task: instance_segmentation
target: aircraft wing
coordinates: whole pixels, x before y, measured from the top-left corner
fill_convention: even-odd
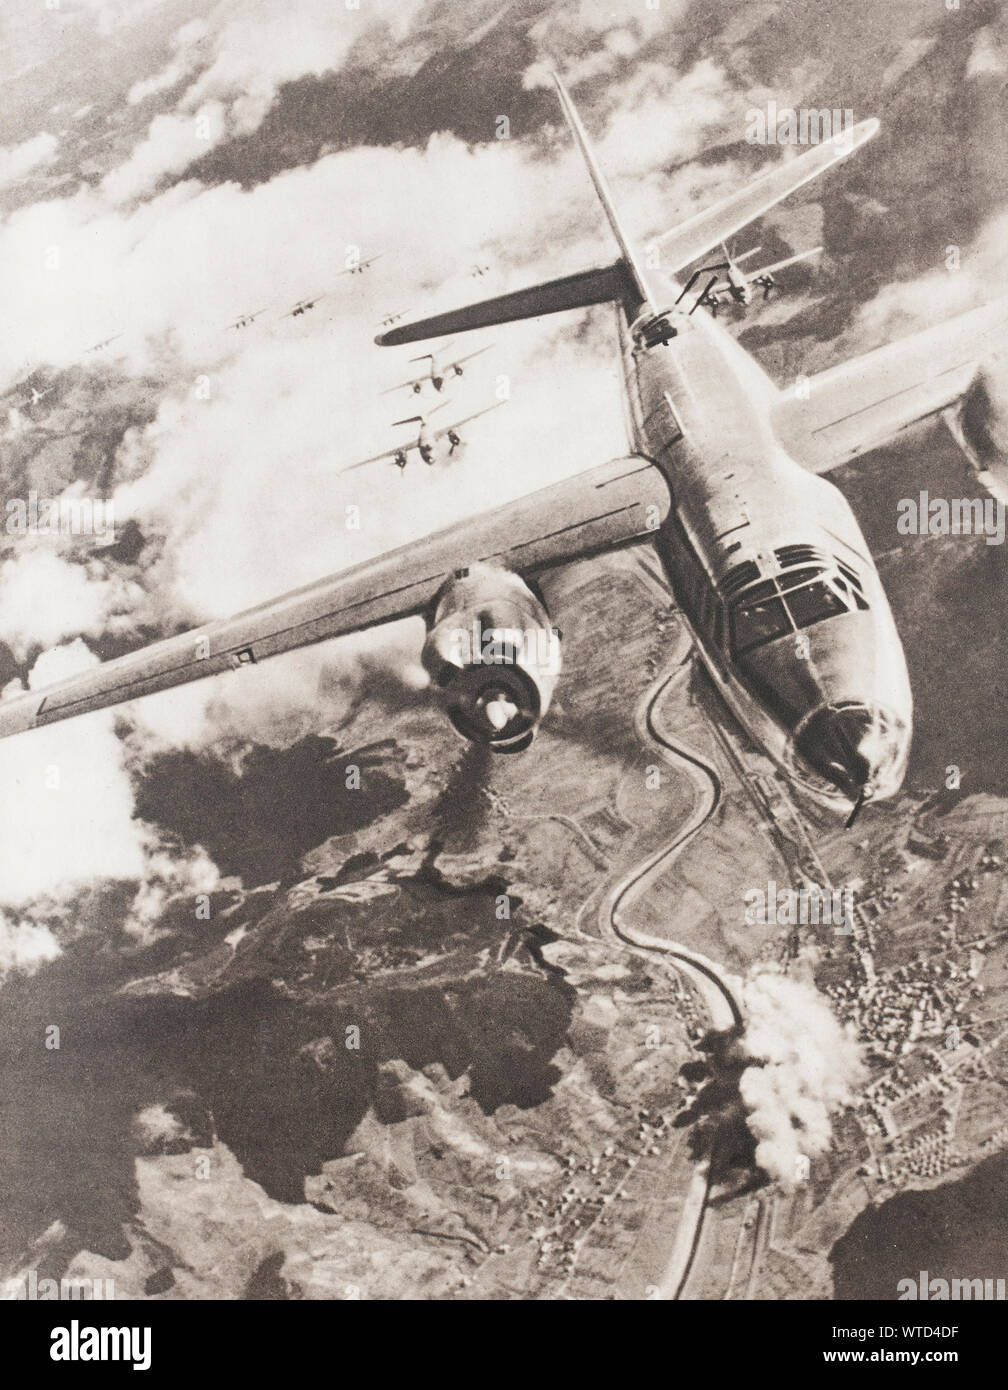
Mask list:
[[[1001,341],[1008,325],[1008,301],[1006,297],[816,374],[808,380],[807,399],[794,392],[782,393],[773,415],[774,429],[782,445],[813,472],[822,472],[880,445],[902,429],[957,402],[971,387],[986,354]]]
[[[880,123],[874,118],[859,123],[851,129],[812,148],[798,157],[778,164],[768,172],[758,176],[724,199],[653,240],[662,252],[662,270],[672,275],[714,247],[720,245],[796,190],[856,150],[875,135]]]
[[[354,266],[347,266],[339,272],[340,275],[350,273],[354,273],[366,269],[385,253],[376,253],[376,254],[364,260],[360,261]]]
[[[429,379],[429,373],[427,375],[416,377],[384,389],[381,394],[390,394],[396,391],[412,387],[417,384],[421,384]]]
[[[400,447],[392,447],[378,454],[356,462],[339,470],[340,473],[350,472],[376,462],[395,457],[399,452],[406,453],[416,448],[416,440],[414,438]]]
[[[790,256],[772,264],[758,268],[750,272],[746,272],[748,280],[757,280],[762,276],[771,275],[791,265],[810,258],[822,252],[824,248],[820,246]]]
[[[233,617],[168,639],[100,665],[54,685],[0,701],[0,738],[120,703],[341,635],[412,615],[424,614],[444,584],[460,569],[481,561],[531,576],[561,564],[653,536],[670,511],[668,486],[658,468],[642,456],[622,457],[307,586]]]
[[[487,351],[494,345],[488,344],[462,356],[451,358],[452,364],[460,364],[466,362]]]
[[[498,400],[492,404],[437,430],[434,437],[439,440],[447,435],[450,431],[459,429],[466,424],[506,403],[506,400]]]
[[[266,309],[261,309],[254,313],[242,315],[226,327],[229,329],[235,329],[246,323],[250,323],[254,321],[264,313]]]

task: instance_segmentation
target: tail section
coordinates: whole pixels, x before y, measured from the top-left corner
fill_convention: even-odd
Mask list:
[[[439,410],[451,403],[447,400],[442,400],[433,405],[423,414],[417,414],[392,422],[392,427],[413,423],[426,424],[429,416]]]
[[[563,115],[581,154],[622,255],[612,266],[581,272],[393,328],[375,336],[380,346],[394,346],[610,301],[622,302],[635,310],[634,337],[649,347],[675,336],[638,251],[622,223],[609,188],[576,109],[559,76],[553,75]],[[756,177],[714,206],[694,216],[658,238],[665,274],[672,275],[730,238],[791,193],[864,144],[879,129],[877,120],[865,120],[795,159]],[[760,248],[754,248],[736,260],[744,260]]]
[[[863,121],[789,161],[776,164],[768,172],[758,175],[720,201],[656,238],[655,243],[661,250],[663,270],[672,275],[719,244],[725,242],[782,200],[838,162],[846,158],[874,136],[880,127],[876,118]]]
[[[631,300],[647,309],[652,300],[646,269],[621,221],[610,191],[573,102],[558,76],[553,74],[563,114],[585,163],[622,255],[614,265],[578,273],[389,330],[376,336],[375,342],[382,346],[395,346],[483,327],[611,301]]]
[[[397,327],[377,335],[375,341],[382,346],[396,346],[495,325],[632,297],[635,291],[635,286],[623,262],[619,261],[613,265],[566,276]]]
[[[587,168],[598,196],[641,300],[653,302],[653,296],[650,291],[647,272],[622,224],[605,177],[598,163],[578,113],[559,76],[554,71],[553,75],[562,111]]]

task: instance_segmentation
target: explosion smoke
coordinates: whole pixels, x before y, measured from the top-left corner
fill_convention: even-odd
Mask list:
[[[739,1082],[739,1092],[747,1113],[747,1124],[757,1143],[756,1162],[769,1176],[790,1186],[804,1176],[804,1161],[826,1151],[831,1143],[833,1114],[852,1099],[865,1074],[857,1040],[844,1028],[812,987],[781,975],[765,971],[750,978],[741,994],[747,1023],[737,1049],[756,1064],[745,1067]]]

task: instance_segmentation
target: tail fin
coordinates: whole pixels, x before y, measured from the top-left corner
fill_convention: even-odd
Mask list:
[[[621,222],[610,190],[590,144],[579,115],[559,76],[554,72],[553,77],[564,116],[584,160],[598,196],[636,287],[642,299],[652,303],[653,297],[649,289],[647,272]]]
[[[562,109],[621,251],[621,258],[608,267],[581,272],[393,328],[375,337],[380,346],[394,346],[614,300],[630,303],[642,313],[660,311],[657,293],[652,293],[648,272],[622,223],[579,116],[558,75],[553,75]],[[671,276],[713,248],[722,244],[781,200],[866,143],[878,130],[877,120],[865,120],[789,162],[775,165],[719,202],[658,237],[652,244],[662,249],[662,274]],[[755,253],[755,248],[736,259],[741,260]]]
[[[652,301],[645,268],[621,222],[611,194],[575,107],[559,77],[553,73],[562,111],[584,160],[622,254],[622,258],[613,265],[570,275],[449,312],[392,328],[375,336],[379,346],[395,346],[469,330],[607,302],[631,299],[648,304]]]
[[[430,415],[443,408],[451,403],[448,399],[444,399],[431,406],[424,414],[419,414],[410,416],[403,419],[392,422],[393,426],[415,423],[425,424]]]

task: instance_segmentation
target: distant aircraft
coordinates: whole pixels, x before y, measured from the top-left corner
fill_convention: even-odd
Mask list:
[[[390,328],[402,319],[407,311],[398,311],[398,312],[386,314],[381,321],[382,326],[386,328]]]
[[[473,264],[471,271],[472,278],[482,278],[489,274],[490,269],[490,265]]]
[[[428,353],[409,360],[413,362],[428,362],[428,370],[423,374],[386,389],[385,394],[410,387],[415,395],[420,393],[424,383],[430,382],[437,392],[441,392],[449,375],[460,376],[464,374],[462,364],[487,351],[494,344],[488,344],[461,357],[445,357],[452,344],[438,349],[436,353]]]
[[[340,471],[349,472],[389,457],[401,471],[406,467],[409,449],[416,449],[421,459],[431,467],[436,462],[438,442],[446,438],[449,444],[448,457],[452,455],[462,441],[459,431],[465,425],[505,403],[498,401],[456,421],[452,425],[431,431],[427,417],[451,403],[446,400],[435,404],[426,415],[415,415],[393,422],[393,427],[416,423],[420,426],[415,444],[385,451],[369,458],[358,462]]]
[[[847,499],[821,474],[868,452],[891,465],[877,447],[913,423],[971,402],[989,359],[1008,333],[1008,297],[807,376],[801,392],[777,385],[717,320],[676,301],[681,273],[874,136],[879,123],[871,119],[774,166],[658,237],[667,274],[655,270],[622,219],[573,103],[557,76],[559,102],[619,249],[606,263],[393,328],[377,337],[381,346],[397,346],[600,304],[615,304],[631,451],[547,486],[247,610],[90,668],[54,685],[0,701],[0,736],[12,735],[407,616],[422,616],[428,629],[421,659],[443,694],[447,715],[461,735],[500,754],[526,750],[551,705],[560,667],[542,581],[565,566],[616,548],[651,546],[667,576],[682,618],[710,680],[750,739],[806,795],[851,820],[864,804],[896,796],[905,775],[912,733],[912,697],[904,650],[870,549]],[[504,635],[496,658],[461,653],[457,635],[475,626]],[[594,660],[624,662],[628,655],[607,645]]]
[[[19,405],[21,409],[26,409],[37,404],[56,389],[56,384],[54,383],[42,389],[32,384],[31,378],[37,373],[34,371],[24,378],[3,394],[9,395],[19,392],[27,392],[27,398],[20,401]]]
[[[97,343],[86,349],[84,355],[88,355],[100,351],[123,336],[123,331],[121,331]]]
[[[23,403],[25,407],[29,405],[33,406],[37,404],[46,396],[52,393],[55,389],[55,385],[52,385],[43,390],[40,390],[32,385],[29,389],[30,393],[30,400]]]
[[[756,254],[762,247],[756,246],[736,257],[731,256],[726,244],[722,243],[723,261],[703,266],[693,273],[680,294],[677,303],[687,296],[700,278],[713,272],[712,277],[693,305],[693,310],[702,305],[710,308],[715,318],[720,304],[730,301],[745,306],[752,302],[752,286],[757,285],[763,288],[765,301],[776,284],[775,273],[791,265],[821,253],[824,248],[820,246],[801,252],[752,272],[742,269],[741,262]],[[724,281],[718,281],[721,271],[725,276]]]
[[[324,298],[330,294],[332,290],[324,290],[317,295],[299,300],[289,309],[279,316],[282,318],[303,316],[307,311],[312,309]],[[385,253],[378,253],[367,259],[346,266],[338,275],[349,275],[361,274],[371,265]]]
[[[252,313],[242,314],[234,321],[227,326],[227,330],[238,329],[244,328],[249,326],[267,310],[261,309]]]
[[[324,291],[313,297],[300,300],[291,308],[285,311],[280,317],[296,317],[301,316],[316,306],[328,293],[328,291]]]
[[[371,265],[385,253],[377,253],[367,259],[347,266],[340,274],[361,274]]]

